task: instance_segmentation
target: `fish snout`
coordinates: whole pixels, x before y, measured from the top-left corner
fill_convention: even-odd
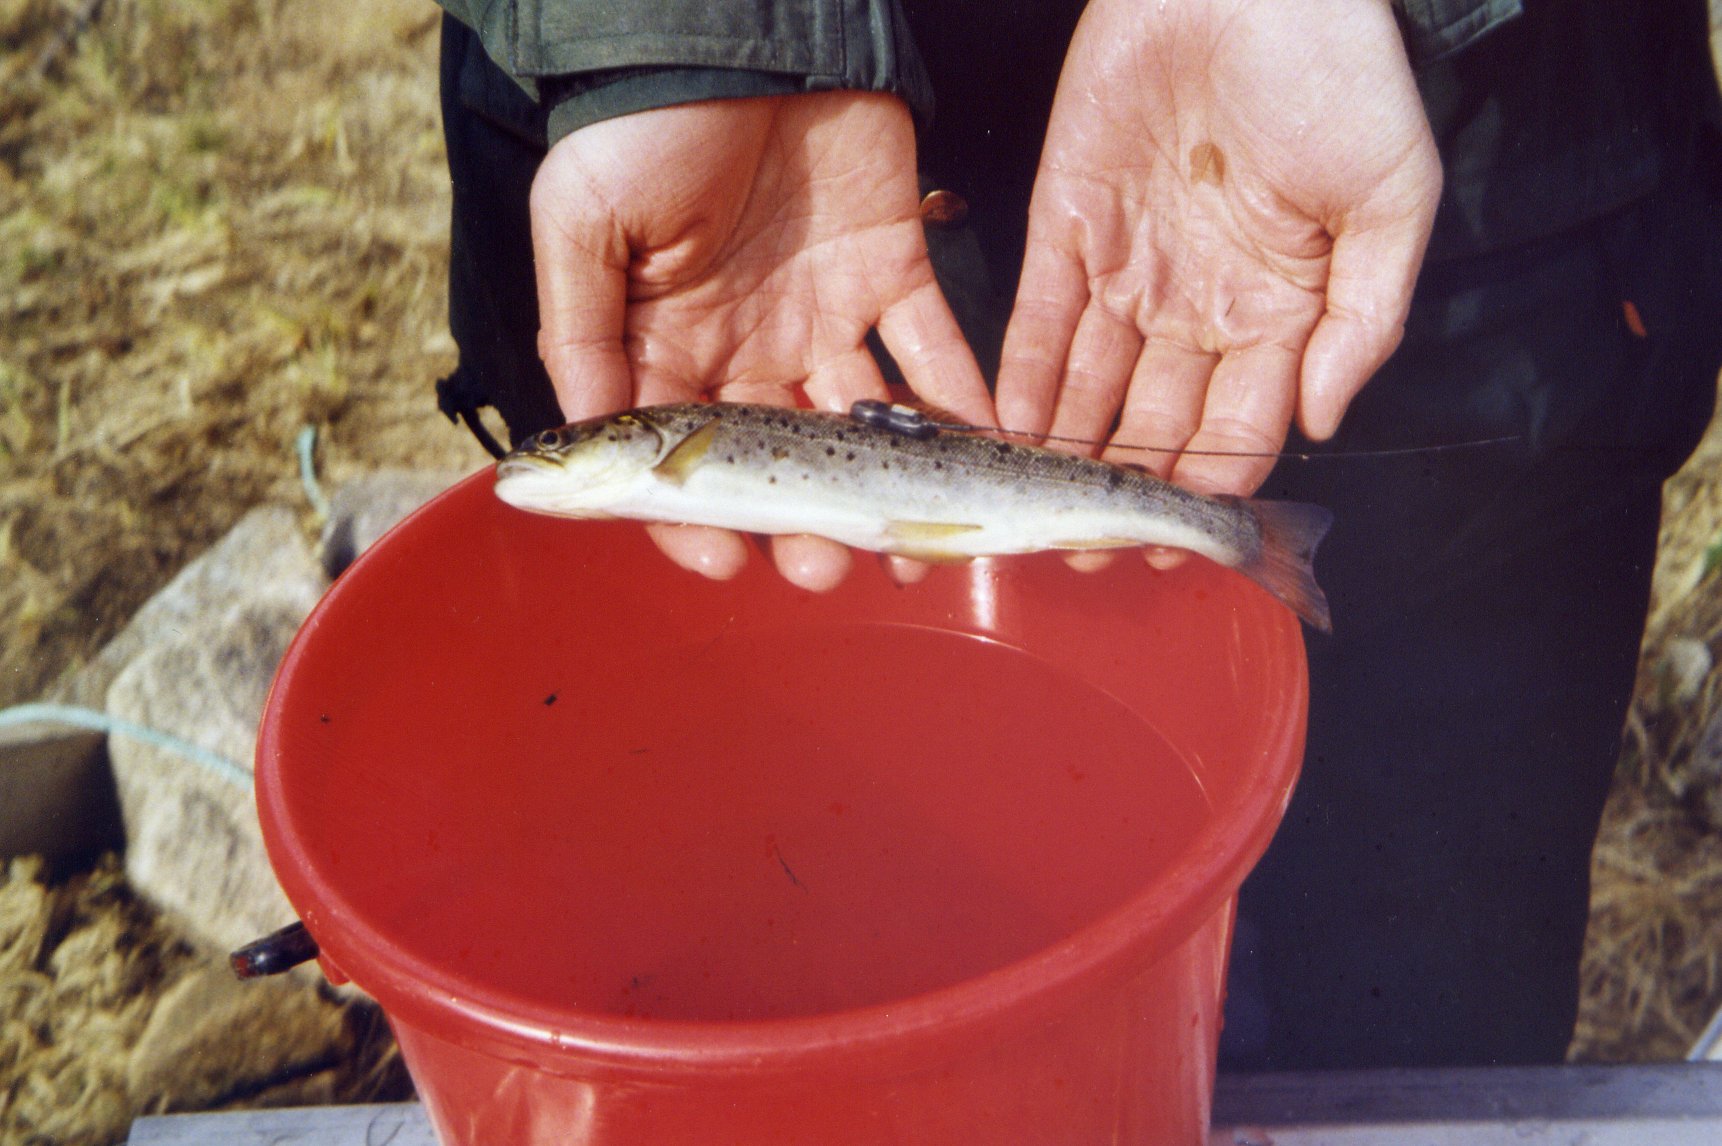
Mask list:
[[[554,460],[530,448],[530,443],[504,456],[496,465],[497,478],[502,479],[512,476],[529,473],[539,473],[556,467]]]

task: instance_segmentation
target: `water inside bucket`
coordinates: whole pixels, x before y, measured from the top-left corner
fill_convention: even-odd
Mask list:
[[[494,659],[483,722],[457,702],[461,681],[425,679],[413,712],[418,760],[341,779],[343,798],[319,803],[323,840],[365,835],[351,857],[333,845],[325,859],[353,909],[414,954],[506,998],[589,1013],[689,1020],[756,1019],[819,1014],[898,999],[962,981],[1040,951],[1123,903],[1180,854],[1209,812],[1188,762],[1121,702],[1017,649],[978,637],[892,624],[827,624],[730,632],[680,645],[656,635],[649,656],[618,650],[598,664],[517,648]],[[341,760],[381,760],[400,749],[399,709],[372,712],[363,693],[314,733]]]

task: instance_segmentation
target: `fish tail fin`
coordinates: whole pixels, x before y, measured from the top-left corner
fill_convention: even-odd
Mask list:
[[[1260,528],[1262,541],[1258,555],[1238,568],[1311,626],[1323,632],[1332,632],[1330,613],[1325,594],[1315,580],[1313,565],[1314,553],[1331,526],[1334,515],[1324,507],[1299,502],[1245,499],[1241,503],[1253,514]]]

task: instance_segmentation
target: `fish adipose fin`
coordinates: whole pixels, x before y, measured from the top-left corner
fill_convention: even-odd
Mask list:
[[[657,476],[678,486],[683,484],[704,458],[709,450],[719,425],[719,419],[714,418],[680,440],[652,469]]]
[[[1258,555],[1238,568],[1318,631],[1332,632],[1330,613],[1325,595],[1315,580],[1313,565],[1314,553],[1333,522],[1333,513],[1322,507],[1298,502],[1244,499],[1241,503],[1251,512],[1260,526],[1262,542]]]

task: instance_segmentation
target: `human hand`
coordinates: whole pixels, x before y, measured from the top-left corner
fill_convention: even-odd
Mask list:
[[[798,387],[821,408],[846,411],[857,398],[887,398],[886,384],[863,340],[874,326],[917,394],[975,424],[994,425],[993,405],[977,366],[933,277],[919,215],[913,126],[905,106],[895,98],[852,91],[679,105],[601,122],[572,133],[552,147],[533,182],[531,212],[541,319],[540,350],[564,414],[572,421],[633,406],[710,398],[793,405]],[[651,526],[655,540],[673,561],[717,579],[734,575],[746,560],[746,544],[737,534],[701,527]],[[774,538],[773,555],[783,576],[805,588],[830,588],[848,572],[849,550],[817,537]]]
[[[1121,413],[1115,441],[1161,447],[1166,453],[1108,447],[1106,458],[1138,463],[1198,491],[1248,494],[1268,476],[1273,458],[1205,455],[1195,451],[1270,453],[1281,448],[1293,416],[1313,439],[1331,437],[1350,401],[1398,344],[1440,192],[1439,161],[1388,0],[1181,0],[1177,3],[1093,0],[1074,35],[1059,83],[1032,202],[1024,270],[1004,348],[997,399],[1002,426],[1101,441]]]

